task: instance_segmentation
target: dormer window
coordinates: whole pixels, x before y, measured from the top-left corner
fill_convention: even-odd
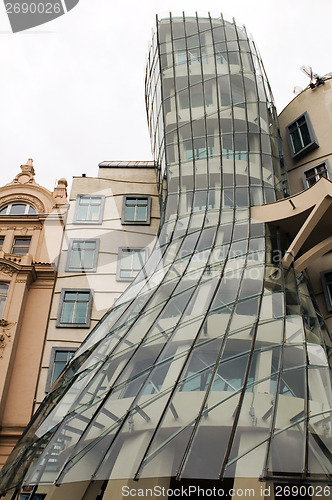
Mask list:
[[[14,202],[12,203],[7,205],[0,209],[0,215],[33,215],[37,213],[34,207],[29,204],[23,203],[18,203]]]

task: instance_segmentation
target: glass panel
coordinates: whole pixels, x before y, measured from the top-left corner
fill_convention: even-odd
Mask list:
[[[73,322],[74,304],[74,302],[64,302],[62,308],[61,323],[63,323],[68,324]]]
[[[25,214],[27,207],[27,205],[25,204],[12,204],[10,208],[10,215],[21,215]]]

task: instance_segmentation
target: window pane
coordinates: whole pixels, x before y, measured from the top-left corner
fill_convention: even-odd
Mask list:
[[[77,302],[76,308],[76,312],[75,316],[74,323],[81,324],[85,323],[86,321],[87,313],[87,309],[88,303],[86,302]]]
[[[138,206],[137,209],[137,215],[136,220],[139,221],[146,221],[147,219],[147,207],[145,206]]]
[[[125,215],[125,221],[134,221],[135,219],[135,207],[133,206],[126,206]]]
[[[300,135],[298,130],[296,130],[292,133],[291,134],[291,138],[294,150],[295,153],[301,150],[303,146],[301,140]]]
[[[10,215],[20,215],[25,214],[26,208],[26,204],[12,204],[10,210]]]
[[[77,218],[77,220],[83,221],[88,220],[87,215],[88,217],[88,206],[84,204],[80,204],[78,211]]]
[[[100,209],[100,205],[94,204],[92,204],[90,208],[90,215],[89,220],[90,220],[94,221],[99,220]]]
[[[86,292],[82,292],[78,293],[78,295],[77,300],[80,302],[88,302],[90,297],[90,293]]]
[[[85,269],[91,269],[93,268],[94,258],[94,250],[92,249],[87,250],[87,248],[84,253],[84,258],[82,263],[82,267]]]
[[[74,302],[64,302],[62,308],[61,323],[69,324],[73,322]]]
[[[75,245],[75,248],[73,244],[72,250],[70,256],[70,267],[75,268],[80,268],[81,266],[81,249],[79,246]]]
[[[0,320],[2,317],[5,305],[9,285],[5,283],[0,283]]]

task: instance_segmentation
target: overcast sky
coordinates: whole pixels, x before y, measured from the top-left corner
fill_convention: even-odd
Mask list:
[[[248,32],[252,34],[263,60],[279,112],[294,98],[293,90],[295,86],[306,87],[310,81],[298,68],[304,64],[310,65],[316,73],[325,74],[332,71],[332,64],[330,55],[332,7],[332,0],[233,0],[229,2],[193,0],[80,0],[79,4],[65,15],[39,27],[12,35],[3,2],[0,3],[0,66],[1,70],[0,89],[0,134],[1,168],[0,185],[10,182],[19,170],[19,166],[31,157],[34,161],[37,182],[52,190],[57,178],[66,177],[70,183],[72,176],[84,174],[96,177],[98,163],[105,160],[152,160],[145,112],[144,91],[145,63],[156,13],[166,16],[170,10],[175,16],[183,10],[190,15],[196,10],[203,15],[210,11],[211,15],[223,12],[225,19],[235,18],[239,24],[245,24]]]

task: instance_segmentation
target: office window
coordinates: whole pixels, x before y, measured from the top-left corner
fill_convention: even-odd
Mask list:
[[[150,212],[151,200],[150,196],[142,196],[136,195],[134,196],[124,196],[123,201],[122,220],[122,224],[137,224],[141,225],[146,224],[150,224]]]
[[[143,266],[146,260],[147,256],[147,248],[119,248],[119,256],[117,274],[117,280],[122,281],[132,281],[136,276]]]
[[[63,289],[61,293],[59,311],[57,321],[57,327],[90,327],[90,321],[92,305],[92,291],[85,289],[76,290],[74,289]]]
[[[86,271],[95,272],[97,263],[99,246],[99,240],[87,239],[88,240],[80,239],[75,239],[70,241],[70,245],[69,245],[67,262],[66,267],[66,271]]]
[[[63,347],[56,348],[52,348],[49,372],[47,381],[46,386],[46,392],[47,392],[61,374],[67,364],[73,356],[76,350],[75,348],[70,349]]]
[[[319,179],[323,177],[329,179],[327,164],[326,162],[322,162],[322,163],[304,171],[303,173],[303,177],[304,187],[308,188],[315,184]]]
[[[327,310],[331,312],[332,310],[332,270],[328,270],[321,273],[321,278],[323,291],[324,293]]]
[[[2,283],[4,282],[0,283],[0,319],[2,318],[6,300],[8,292],[9,286],[7,283]]]
[[[0,215],[32,215],[37,213],[34,207],[28,204],[22,203],[11,203],[1,208],[0,213]]]
[[[287,135],[291,154],[293,158],[297,158],[310,151],[318,147],[318,143],[316,139],[312,128],[310,122],[308,114],[306,112],[286,128]]]
[[[208,137],[208,144],[206,144],[206,140],[203,138],[194,139],[194,144],[190,141],[184,141],[185,155],[185,160],[192,160],[205,159],[214,155],[214,137]]]
[[[78,195],[76,202],[76,208],[74,220],[74,223],[99,224],[103,223],[102,222],[103,211],[104,201],[104,196],[82,195]]]
[[[14,237],[14,240],[11,253],[13,254],[20,255],[25,255],[29,253],[29,250],[31,241],[31,237]]]

